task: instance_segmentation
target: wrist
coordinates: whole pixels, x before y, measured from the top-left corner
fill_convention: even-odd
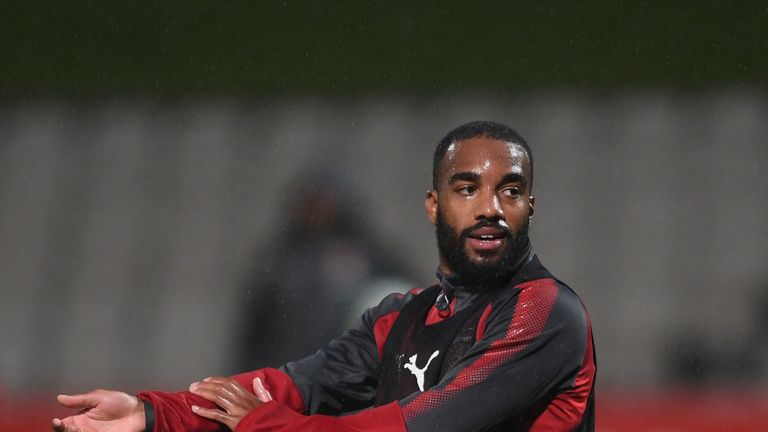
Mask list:
[[[138,432],[145,432],[147,429],[147,423],[145,401],[135,396],[129,396],[132,400],[133,404],[133,408],[129,416],[128,416],[130,424],[128,430]]]

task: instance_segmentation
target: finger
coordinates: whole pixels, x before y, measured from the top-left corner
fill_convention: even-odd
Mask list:
[[[204,382],[217,382],[222,383],[230,381],[229,379],[219,376],[209,376],[211,377],[207,377],[202,380]]]
[[[200,407],[196,405],[192,405],[191,410],[196,414],[202,417],[221,422],[228,426],[229,428],[233,430],[237,423],[233,417],[226,413],[220,410],[214,409],[208,409]]]
[[[74,395],[58,395],[57,398],[58,403],[65,407],[75,409],[91,408],[97,405],[100,398],[94,391],[86,394]]]
[[[224,385],[233,382],[237,382],[235,381],[224,377],[218,376],[210,376],[212,377],[207,377],[202,380],[202,382],[209,383],[215,383]]]
[[[72,421],[71,416],[63,419],[54,418],[52,422],[52,427],[55,432],[78,432],[79,430]]]
[[[242,386],[238,381],[234,380],[228,380],[226,384],[224,384],[224,388],[228,389],[233,394],[240,399],[253,399],[253,393]]]
[[[52,421],[52,428],[54,432],[65,432],[64,426],[61,420],[55,417]]]
[[[208,382],[197,382],[190,385],[190,391],[194,393],[213,393],[217,394],[221,396],[232,396],[233,392],[228,385],[220,383]]]
[[[196,383],[204,388],[215,388],[224,390],[231,394],[238,393],[240,386],[236,381],[232,380],[223,377],[215,376],[204,378],[201,382]]]
[[[221,384],[217,384],[208,382],[197,382],[199,383],[194,383],[189,387],[190,392],[207,400],[230,412],[233,407],[234,396],[228,389],[224,388]]]
[[[254,393],[261,402],[265,403],[273,400],[271,394],[267,391],[260,378],[256,377],[253,381],[253,387]]]
[[[212,383],[221,385],[221,387],[229,389],[231,393],[238,394],[242,394],[247,391],[235,380],[217,376],[209,377],[203,379],[203,383]]]

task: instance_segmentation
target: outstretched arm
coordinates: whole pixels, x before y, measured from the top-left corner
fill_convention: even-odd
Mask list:
[[[290,363],[280,370],[268,368],[231,377],[244,389],[252,389],[253,381],[257,376],[275,401],[263,405],[277,405],[279,410],[287,410],[295,413],[316,414],[321,413],[335,415],[347,411],[361,409],[371,405],[377,382],[380,351],[385,340],[387,330],[396,317],[397,312],[414,294],[404,295],[389,295],[379,306],[366,311],[356,328],[352,329],[330,343],[316,354],[298,362]],[[151,403],[155,412],[155,431],[193,430],[198,431],[214,431],[222,424],[192,413],[192,405],[228,413],[226,407],[214,405],[213,400],[207,400],[191,392],[170,393],[154,391],[140,392],[139,397]]]
[[[318,415],[305,416],[289,408],[285,404],[274,402],[271,395],[262,384],[259,378],[253,380],[253,394],[247,391],[235,381],[219,377],[206,378],[202,383],[194,383],[191,387],[192,392],[217,405],[218,409],[203,409],[192,405],[192,411],[202,417],[221,422],[234,431],[249,431],[256,427],[261,431],[299,431],[314,432],[332,430],[336,432],[406,432],[397,402],[372,410],[367,410],[357,414],[341,417]],[[253,417],[248,425],[241,426],[242,419],[259,410],[257,423],[255,427]]]
[[[117,391],[97,390],[81,395],[59,395],[57,399],[64,407],[78,410],[77,414],[61,419],[53,419],[52,424],[54,432],[116,432],[171,431],[184,430],[200,432],[209,432],[226,430],[228,426],[234,428],[238,420],[258,405],[274,398],[290,409],[302,410],[303,406],[299,394],[286,375],[274,369],[265,369],[224,379],[219,377],[209,379],[191,386],[192,391],[172,393],[154,392],[141,392],[138,397]],[[231,384],[223,389],[233,397],[218,397],[211,390],[216,382]],[[145,403],[154,408],[150,425],[146,423]],[[263,382],[267,382],[274,389],[271,393],[267,392]],[[253,386],[255,395],[243,389]],[[217,405],[226,409],[219,410]]]
[[[218,419],[212,419],[195,414],[192,410],[193,406],[208,410],[218,410],[216,403],[221,401],[210,401],[195,390],[195,392],[188,391],[178,392],[143,391],[138,394],[139,398],[146,401],[154,407],[154,422],[153,431],[161,432],[172,431],[182,431],[209,432],[226,430],[226,426]],[[300,395],[288,376],[275,369],[268,368],[229,377],[227,381],[235,382],[249,393],[257,377],[271,393],[271,397],[293,410],[302,411],[304,406]]]

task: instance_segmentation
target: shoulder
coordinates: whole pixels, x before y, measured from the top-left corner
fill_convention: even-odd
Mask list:
[[[520,332],[524,333],[531,332],[538,334],[548,333],[576,341],[584,341],[589,331],[589,320],[587,312],[580,299],[570,287],[553,277],[546,277],[523,282],[506,289],[495,300],[492,305],[494,310],[488,320],[494,321],[499,325],[506,327],[508,332],[516,333]]]
[[[588,319],[586,309],[577,294],[566,284],[554,276],[541,262],[534,254],[520,272],[518,281],[514,282],[514,287],[506,293],[506,297],[510,298],[513,303],[520,303],[539,312],[549,312],[554,319],[579,320],[586,326]]]
[[[515,294],[519,297],[518,302],[524,307],[538,307],[549,311],[550,319],[572,321],[578,321],[585,325],[588,318],[586,310],[581,300],[578,296],[568,285],[553,277],[549,277],[521,283],[515,287],[519,292]]]

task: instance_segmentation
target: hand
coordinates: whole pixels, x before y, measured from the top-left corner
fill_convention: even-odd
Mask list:
[[[80,410],[77,414],[63,419],[53,418],[52,425],[54,432],[143,432],[145,428],[144,406],[137,398],[122,392],[105,390],[96,390],[85,394],[77,395],[61,395],[57,396],[58,403],[65,407]]]
[[[253,380],[253,393],[246,390],[236,381],[220,377],[209,377],[200,382],[192,383],[189,391],[214,403],[224,411],[217,409],[208,409],[193,405],[191,410],[198,415],[223,423],[233,431],[244,416],[261,404],[272,400],[271,394],[265,389],[259,377]]]

